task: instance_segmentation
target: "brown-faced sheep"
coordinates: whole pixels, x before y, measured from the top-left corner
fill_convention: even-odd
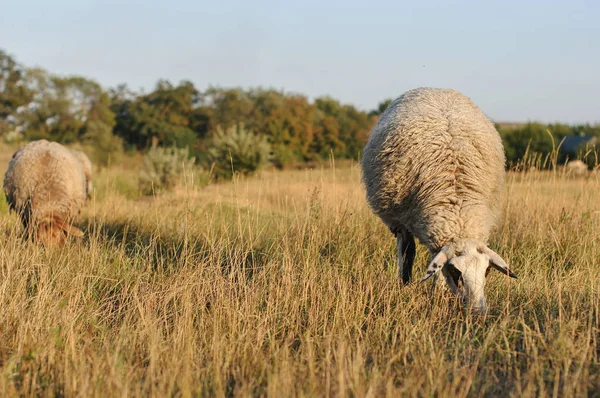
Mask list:
[[[29,237],[35,241],[48,245],[63,245],[66,235],[83,236],[83,232],[77,228],[71,225],[72,220],[78,215],[86,200],[86,180],[82,164],[71,151],[59,144],[45,140],[39,140],[30,143],[21,148],[13,155],[4,179],[4,190],[10,210],[18,213]]]
[[[486,304],[484,291],[485,279],[489,269],[494,268],[515,278],[502,258],[487,246],[490,230],[496,221],[499,200],[503,186],[505,171],[505,156],[501,140],[494,126],[468,98],[451,89],[418,88],[407,92],[392,102],[381,116],[366,145],[362,160],[363,180],[366,186],[367,199],[371,207],[397,238],[399,271],[404,283],[410,282],[415,254],[415,235],[429,250],[432,257],[424,281],[441,270],[450,289],[477,312],[486,312]]]

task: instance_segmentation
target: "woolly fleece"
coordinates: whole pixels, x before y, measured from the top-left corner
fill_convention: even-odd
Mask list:
[[[20,214],[24,225],[27,228],[30,221],[43,222],[53,217],[59,217],[63,220],[68,220],[78,215],[86,200],[86,179],[81,162],[77,158],[71,151],[57,143],[44,140],[39,140],[30,143],[19,149],[13,156],[9,164],[4,181],[4,189],[9,207]],[[27,219],[29,211],[31,220]]]
[[[363,177],[370,206],[394,234],[405,228],[428,247],[433,256],[445,246],[452,244],[462,246],[461,242],[472,240],[487,244],[490,230],[496,222],[499,198],[503,187],[505,170],[505,155],[500,137],[492,123],[469,98],[451,89],[419,88],[405,93],[390,104],[374,128],[366,146],[362,160]]]

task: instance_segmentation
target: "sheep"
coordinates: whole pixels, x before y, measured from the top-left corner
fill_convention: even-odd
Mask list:
[[[86,180],[86,188],[87,198],[90,199],[91,197],[91,193],[93,188],[92,179],[92,164],[88,156],[84,152],[74,149],[70,149],[76,156],[82,164]]]
[[[434,275],[437,282],[441,270],[447,285],[453,293],[459,296],[464,308],[470,308],[476,313],[485,313],[487,309],[484,291],[485,279],[491,267],[516,279],[504,260],[487,246],[490,231],[497,220],[498,204],[504,182],[505,156],[501,140],[493,124],[469,99],[455,90],[422,87],[408,91],[393,101],[384,112],[373,129],[364,150],[361,162],[362,176],[368,203],[373,211],[396,237],[398,254],[398,270],[404,284],[410,283],[416,250],[415,237],[428,248],[431,258],[423,282]]]
[[[83,232],[71,224],[72,220],[78,215],[86,200],[86,179],[83,169],[83,165],[71,151],[59,144],[42,139],[28,144],[16,151],[11,160],[5,175],[3,187],[10,210],[18,213],[29,238],[48,246],[55,245],[62,246],[65,242],[66,235],[78,237],[83,236]]]
[[[581,176],[586,175],[588,171],[588,167],[583,161],[579,160],[572,160],[574,161],[569,161],[565,166],[566,171],[568,175],[575,176]]]

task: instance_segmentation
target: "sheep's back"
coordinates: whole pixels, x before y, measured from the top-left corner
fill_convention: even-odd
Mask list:
[[[72,153],[78,158],[81,163],[83,171],[86,181],[86,191],[88,195],[91,194],[92,186],[92,165],[90,160],[88,156],[83,152],[79,150],[71,150]]]
[[[77,214],[85,201],[85,178],[81,163],[69,150],[59,144],[44,140],[40,140],[28,144],[17,151],[11,160],[5,176],[4,188],[10,207],[17,211],[22,211],[30,200],[31,211],[34,218],[52,214],[64,217],[70,217]]]
[[[92,166],[91,162],[89,158],[84,152],[77,150],[71,150],[80,161],[83,167],[83,171],[87,180],[92,180]]]
[[[423,88],[409,91],[394,101],[383,114],[372,133],[363,155],[363,178],[367,191],[367,198],[372,208],[391,229],[405,227],[431,248],[438,249],[450,241],[461,239],[475,239],[487,241],[490,229],[495,221],[498,200],[503,184],[505,159],[501,140],[493,125],[468,98],[453,90],[447,90]]]

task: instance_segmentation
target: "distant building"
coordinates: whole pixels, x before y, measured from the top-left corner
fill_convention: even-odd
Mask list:
[[[561,151],[567,153],[572,154],[576,154],[578,151],[586,148],[586,146],[594,146],[598,144],[598,138],[594,136],[587,136],[582,134],[580,135],[573,135],[565,137],[565,138],[561,146]]]

